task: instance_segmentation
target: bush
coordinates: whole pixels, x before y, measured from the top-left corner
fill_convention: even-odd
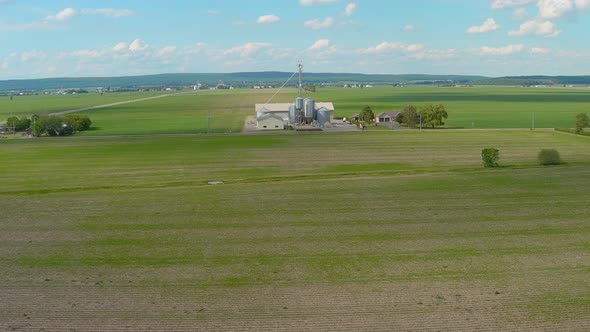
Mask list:
[[[498,166],[499,154],[499,150],[494,148],[484,148],[481,153],[481,156],[483,161],[484,167],[489,168]]]
[[[87,115],[73,114],[69,114],[64,117],[64,122],[66,126],[70,127],[73,132],[89,130],[91,126],[92,122],[88,116]]]
[[[540,165],[559,165],[561,162],[560,156],[557,150],[553,149],[543,149],[538,153],[538,158]]]

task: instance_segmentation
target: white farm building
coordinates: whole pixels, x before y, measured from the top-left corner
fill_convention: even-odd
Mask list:
[[[255,104],[257,124],[257,129],[263,130],[274,129],[282,129],[291,126],[308,124],[309,125],[325,126],[330,124],[333,120],[334,106],[332,102],[316,102],[311,98],[297,98],[294,103],[281,103]],[[277,128],[275,124],[269,125],[269,121],[276,121],[279,117],[283,122],[283,127]],[[269,115],[273,115],[272,120]]]

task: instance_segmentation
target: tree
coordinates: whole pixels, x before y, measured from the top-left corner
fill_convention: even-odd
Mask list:
[[[25,117],[20,118],[16,116],[12,116],[7,119],[6,123],[7,127],[12,128],[16,131],[23,131],[29,128],[31,124],[31,120]]]
[[[581,133],[585,127],[586,127],[590,126],[590,119],[587,114],[588,113],[579,113],[576,117],[576,121],[575,126],[576,124],[576,130],[575,128],[576,133]]]
[[[482,150],[481,154],[484,166],[484,167],[489,168],[498,166],[499,154],[499,150],[494,148],[486,148]]]
[[[558,151],[554,149],[543,149],[539,152],[538,156],[538,160],[540,165],[557,165],[561,164],[561,159]]]
[[[366,124],[369,124],[373,122],[375,118],[375,116],[370,106],[365,106],[361,111],[359,114],[359,121],[360,121]]]
[[[444,125],[444,119],[448,119],[448,114],[445,108],[442,104],[435,105],[429,104],[422,107],[419,113],[422,115],[422,120],[423,124],[431,126],[433,128],[436,126],[440,126]]]
[[[64,123],[63,118],[58,116],[45,116],[40,118],[34,123],[33,130],[33,136],[39,136],[46,135],[54,137],[55,136],[66,136],[72,134],[72,130],[65,126]]]
[[[407,124],[409,128],[415,128],[417,123],[418,123],[418,116],[417,109],[416,107],[412,105],[407,105],[403,110],[401,114],[401,122]]]
[[[92,122],[88,116],[87,115],[73,114],[69,114],[64,117],[64,123],[69,127],[75,132],[80,131],[84,131],[90,129]]]

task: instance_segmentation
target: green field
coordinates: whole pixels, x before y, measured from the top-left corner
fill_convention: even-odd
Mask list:
[[[387,110],[400,109],[409,104],[422,105],[430,103],[443,103],[450,114],[446,127],[461,128],[530,128],[534,119],[536,128],[574,127],[575,114],[589,111],[590,99],[590,89],[562,88],[481,87],[461,88],[435,87],[376,87],[364,89],[322,88],[311,94],[317,101],[332,101],[335,106],[335,116],[344,117],[358,113],[363,106],[370,105],[376,113]],[[95,128],[82,135],[109,135],[206,133],[209,113],[209,132],[237,132],[242,130],[245,117],[254,114],[254,103],[265,103],[277,90],[271,89],[265,90],[239,89],[238,90],[202,91],[153,100],[117,106],[85,112],[92,118]],[[35,112],[45,113],[130,99],[136,99],[146,96],[141,94],[106,94],[102,97],[96,94],[84,96],[28,96],[18,97],[11,102],[8,97],[0,98],[0,119],[13,114],[24,115]],[[294,89],[285,89],[274,98],[272,102],[292,102],[297,94]]]
[[[0,141],[0,228],[0,329],[95,330],[388,330],[472,331],[477,330],[559,330],[586,331],[590,329],[590,230],[587,180],[590,176],[590,142],[589,138],[542,130],[450,131],[361,132],[304,134],[101,137]],[[556,148],[566,164],[553,167],[536,166],[536,153],[543,148]],[[500,149],[502,168],[482,169],[479,151],[488,145]],[[225,181],[223,185],[208,185],[207,181]]]

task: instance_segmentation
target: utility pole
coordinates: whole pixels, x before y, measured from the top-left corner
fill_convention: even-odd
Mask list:
[[[209,134],[210,130],[210,122],[211,116],[210,111],[208,111],[207,118],[207,134]]]

